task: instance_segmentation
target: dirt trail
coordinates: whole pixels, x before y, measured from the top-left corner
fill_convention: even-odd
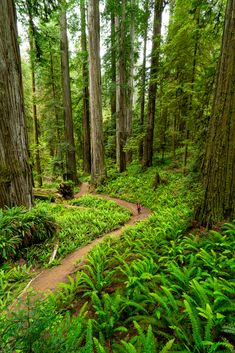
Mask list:
[[[137,214],[136,205],[119,199],[110,197],[105,195],[95,194],[96,196],[104,198],[110,200],[115,201],[119,205],[128,209],[131,211],[132,215],[130,219],[125,225],[118,229],[106,234],[101,237],[96,239],[89,244],[75,251],[62,260],[60,265],[57,266],[50,269],[43,270],[38,276],[33,279],[28,288],[33,288],[37,292],[41,292],[54,291],[59,283],[66,282],[69,275],[73,273],[75,269],[75,264],[83,260],[88,253],[96,244],[100,243],[107,237],[116,237],[120,236],[125,228],[130,225],[134,225],[137,221],[142,220],[146,218],[150,215],[150,210],[146,208],[142,208],[140,216]],[[80,192],[75,195],[76,198],[80,197],[88,193],[89,193],[89,186],[87,183],[83,183],[80,188]]]

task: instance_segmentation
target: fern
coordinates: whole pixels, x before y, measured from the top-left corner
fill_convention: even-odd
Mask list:
[[[199,348],[202,347],[202,343],[203,339],[202,340],[201,332],[200,321],[197,315],[196,311],[193,306],[189,303],[189,301],[185,299],[184,301],[185,309],[186,307],[186,312],[188,313],[192,327],[193,337],[195,346]]]
[[[174,343],[175,339],[171,339],[171,341],[170,339],[159,353],[168,353],[170,349],[171,349]]]
[[[100,343],[98,339],[94,337],[93,339],[94,343],[97,353],[107,353],[107,351],[105,349]]]

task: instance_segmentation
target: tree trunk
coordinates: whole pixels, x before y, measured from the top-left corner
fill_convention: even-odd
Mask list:
[[[130,3],[131,8],[130,27],[130,41],[129,46],[130,44],[129,66],[129,71],[127,95],[127,106],[126,123],[127,139],[127,143],[131,136],[132,132],[133,114],[133,110],[134,88],[134,70],[135,56],[134,58],[135,50],[135,33],[136,21],[135,17],[136,9],[136,0],[131,0]],[[132,160],[132,152],[127,150],[126,155],[126,160],[129,164]]]
[[[76,167],[75,145],[74,140],[73,125],[72,112],[71,91],[70,87],[69,66],[68,44],[67,31],[67,26],[66,11],[62,9],[60,17],[60,33],[61,55],[61,65],[62,83],[63,103],[64,107],[65,129],[66,158],[66,179],[74,181],[76,184],[78,181]]]
[[[140,133],[142,134],[144,131],[145,110],[145,106],[146,76],[146,62],[147,42],[148,29],[149,9],[149,0],[146,0],[145,3],[144,9],[145,9],[146,20],[144,34],[143,41],[144,39],[143,54],[142,72],[141,75],[141,84],[140,103]],[[143,158],[143,138],[140,139],[139,148],[139,161],[141,162]]]
[[[88,7],[88,28],[89,36],[88,34],[89,52],[89,77],[90,99],[91,125],[91,183],[94,185],[98,185],[102,183],[106,176],[105,168],[104,151],[103,133],[102,110],[101,87],[101,77],[100,54],[100,31],[99,8],[99,1],[95,0],[89,0]]]
[[[55,83],[54,64],[53,55],[49,47],[50,55],[50,67],[51,83],[52,95],[54,106],[54,110],[56,126],[57,142],[56,154],[58,159],[60,162],[61,175],[62,174],[64,174],[63,159],[62,151],[61,146],[61,131],[60,126],[58,109],[56,105],[56,87]]]
[[[235,0],[228,0],[227,5],[223,38],[222,42],[221,55],[217,73],[216,86],[211,118],[209,126],[205,155],[202,168],[205,193],[200,206],[196,213],[196,217],[202,225],[208,226],[216,222],[226,219],[232,219],[235,215],[235,112],[234,108],[235,104],[235,92],[234,88],[235,76]]]
[[[38,186],[42,188],[42,174],[40,158],[39,143],[39,125],[37,113],[37,106],[35,102],[36,94],[36,89],[35,68],[35,55],[34,40],[33,35],[34,31],[33,26],[34,26],[32,17],[29,10],[29,35],[30,53],[31,59],[30,57],[31,65],[31,72],[32,82],[33,104],[32,108],[33,112],[34,130],[35,135],[35,139],[36,151],[35,156],[36,164],[37,178]]]
[[[154,11],[153,35],[152,40],[151,64],[150,73],[150,77],[148,97],[148,108],[147,119],[146,136],[144,141],[143,162],[143,167],[149,167],[152,165],[153,149],[154,126],[155,114],[156,101],[157,85],[157,77],[159,62],[160,49],[161,29],[162,18],[163,4],[163,0],[155,0]]]
[[[117,53],[116,44],[116,33],[115,18],[115,14],[113,8],[111,11],[111,93],[110,91],[111,96],[110,100],[111,108],[111,120],[112,128],[115,133],[114,134],[114,147],[112,155],[112,157],[115,161],[116,155],[115,157],[116,145],[116,140],[115,136],[116,130],[116,106],[117,108],[116,101],[116,57],[117,59],[116,51]]]
[[[118,18],[116,23],[119,33],[119,48],[117,74],[117,107],[116,134],[117,164],[120,172],[126,171],[126,154],[124,150],[125,145],[127,136],[126,131],[126,117],[127,113],[126,102],[126,89],[125,56],[125,23],[126,1],[122,0],[122,7],[121,22]]]
[[[91,170],[91,150],[90,143],[91,145],[90,136],[90,123],[89,100],[89,91],[88,87],[89,83],[88,55],[87,50],[86,25],[86,19],[85,2],[84,0],[80,0],[80,5],[81,27],[81,45],[83,56],[82,68],[83,84],[83,169],[85,173],[90,174]]]
[[[29,163],[29,156],[23,104],[23,93],[20,60],[16,22],[16,15],[13,0],[1,0],[0,5],[0,59],[0,131],[0,207],[6,206],[11,207],[17,205],[24,205],[28,207],[32,207],[32,178],[31,169]]]

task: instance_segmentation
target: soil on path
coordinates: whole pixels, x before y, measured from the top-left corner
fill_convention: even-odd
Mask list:
[[[125,225],[118,229],[104,235],[96,239],[89,244],[75,251],[62,260],[60,265],[43,271],[36,277],[31,282],[29,288],[33,288],[36,292],[40,292],[55,291],[59,283],[67,282],[68,276],[72,274],[75,269],[75,265],[84,259],[84,258],[92,248],[103,241],[107,237],[117,237],[121,235],[127,226],[134,225],[137,221],[142,220],[146,218],[150,215],[150,210],[143,207],[140,214],[137,213],[136,205],[120,199],[110,197],[105,195],[95,194],[96,196],[104,198],[110,200],[115,201],[117,204],[130,210],[132,214],[130,219]],[[80,185],[80,192],[75,195],[75,198],[78,198],[88,193],[89,193],[89,186],[86,182]]]

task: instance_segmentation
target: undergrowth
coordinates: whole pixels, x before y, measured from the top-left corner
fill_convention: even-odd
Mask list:
[[[3,305],[10,302],[12,298],[18,294],[26,283],[34,274],[32,267],[48,266],[55,242],[58,241],[59,245],[55,263],[57,263],[68,254],[76,249],[85,245],[101,235],[119,227],[130,219],[130,212],[122,208],[113,202],[89,195],[70,202],[70,207],[63,204],[53,204],[46,202],[38,202],[33,210],[28,210],[18,207],[7,210],[0,213],[0,272],[2,275],[0,281],[0,304]]]
[[[153,193],[151,183],[154,173],[153,169],[137,178],[131,174],[122,190],[119,177],[106,185],[102,190],[113,192],[117,186],[118,195],[151,207],[154,211],[148,220],[140,222],[134,227],[129,227],[119,239],[108,239],[91,251],[86,262],[69,281],[61,286],[61,291],[51,296],[43,303],[27,303],[28,311],[17,311],[12,315],[4,313],[0,321],[0,348],[3,353],[18,352],[49,352],[53,351],[91,353],[172,353],[176,352],[207,353],[234,352],[235,334],[235,283],[234,279],[235,269],[234,261],[235,243],[235,222],[223,224],[222,230],[209,232],[205,229],[197,229],[190,233],[187,229],[192,212],[191,204],[196,198],[192,184],[191,191],[185,191],[185,185],[190,185],[190,177],[178,173],[172,176],[165,170],[161,172],[168,180],[168,185],[162,185]],[[138,183],[138,190],[134,189]]]

